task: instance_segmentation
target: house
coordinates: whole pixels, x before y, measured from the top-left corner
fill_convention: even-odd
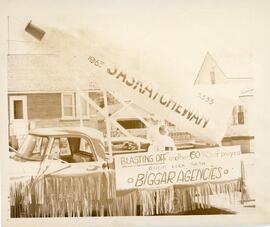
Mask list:
[[[254,99],[253,78],[251,77],[227,77],[210,53],[207,53],[197,76],[194,82],[194,85],[227,84],[240,84],[243,86],[243,90],[240,95],[238,101],[234,107],[232,113],[230,120],[228,123],[228,128],[226,133],[222,141],[222,145],[240,145],[242,153],[254,152],[253,151],[254,136],[253,132],[252,111]]]
[[[62,63],[57,55],[46,55],[42,54],[38,55],[8,55],[8,97],[9,119],[9,135],[18,139],[20,144],[24,135],[26,135],[29,129],[40,127],[74,126],[78,126],[83,123],[84,126],[97,127],[96,115],[96,111],[88,105],[84,99],[80,98],[79,92],[82,92],[98,102],[100,101],[100,91],[96,84],[89,79],[89,75],[84,75],[76,73],[76,69]]]

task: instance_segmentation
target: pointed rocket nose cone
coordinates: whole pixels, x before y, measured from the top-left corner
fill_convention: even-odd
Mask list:
[[[25,31],[35,38],[40,41],[40,39],[41,41],[44,35],[45,35],[45,31],[44,31],[38,27],[32,24],[32,21],[30,21],[25,28]]]

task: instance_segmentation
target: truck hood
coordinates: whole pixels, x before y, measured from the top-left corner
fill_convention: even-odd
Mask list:
[[[68,163],[62,160],[56,159],[58,160],[47,160],[43,162],[38,161],[34,161],[24,160],[16,157],[12,157],[9,161],[9,176],[11,180],[21,179],[24,178],[28,179],[32,177],[35,177],[39,175],[62,175],[69,176],[67,175],[73,176],[77,175],[90,174],[95,172],[102,171],[107,167],[105,162],[92,162],[72,163]]]

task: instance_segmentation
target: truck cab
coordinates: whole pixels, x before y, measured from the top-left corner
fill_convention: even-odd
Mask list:
[[[45,128],[35,129],[29,132],[19,150],[11,152],[11,157],[10,161],[12,166],[11,171],[21,169],[21,173],[15,172],[10,176],[27,175],[34,176],[40,173],[41,166],[45,163],[47,167],[45,168],[44,174],[49,174],[60,170],[63,175],[66,171],[63,169],[69,169],[69,172],[76,173],[108,168],[112,162],[106,154],[105,150],[103,133],[95,129],[84,127],[64,127],[58,128]]]

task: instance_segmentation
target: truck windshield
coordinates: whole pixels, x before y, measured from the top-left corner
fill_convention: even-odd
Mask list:
[[[32,135],[28,135],[25,140],[21,147],[19,149],[16,155],[18,157],[29,160],[37,161],[41,161],[43,158],[48,145],[48,141],[49,141],[47,137],[38,136]]]

